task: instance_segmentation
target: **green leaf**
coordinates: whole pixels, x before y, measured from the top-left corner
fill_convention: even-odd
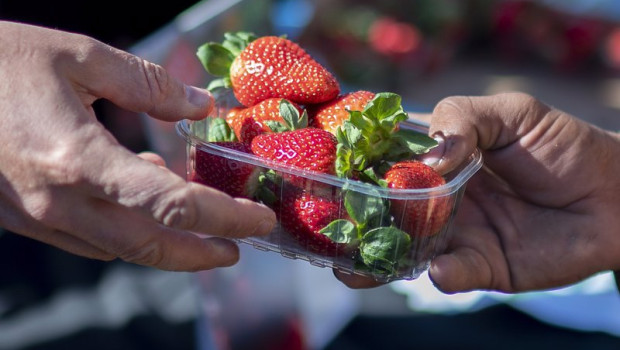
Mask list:
[[[365,169],[364,169],[362,173],[362,175],[366,177],[367,180],[364,182],[368,182],[375,183],[380,186],[386,188],[387,186],[387,181],[382,178],[377,172],[374,167],[369,167]]]
[[[344,131],[344,129],[342,125],[336,129],[336,136],[338,143],[344,147],[350,148],[351,146],[351,144],[348,139]]]
[[[375,121],[380,122],[384,119],[392,116],[398,113],[402,110],[401,101],[402,100],[400,96],[394,93],[386,92],[377,93],[373,99],[368,103],[362,113],[364,115],[368,118]]]
[[[341,127],[345,136],[348,141],[348,144],[352,146],[353,147],[361,140],[362,136],[362,131],[356,126],[352,123],[348,121],[344,121]]]
[[[360,130],[369,132],[372,131],[373,125],[360,111],[349,111],[350,116],[348,120],[344,121],[343,124],[350,123],[356,127]]]
[[[209,118],[207,141],[212,142],[218,142],[237,141],[236,137],[233,130],[229,126],[227,122],[222,118]]]
[[[398,111],[393,114],[385,116],[380,122],[381,128],[385,129],[384,130],[392,132],[396,127],[398,124],[408,119],[408,116],[401,107]]]
[[[334,242],[342,244],[355,244],[358,240],[357,233],[355,227],[353,223],[347,220],[342,219],[338,219],[333,221],[319,231],[319,233],[323,234],[328,237]]]
[[[431,149],[438,145],[437,141],[432,138],[426,134],[414,130],[406,129],[401,129],[396,132],[394,136],[397,142],[399,142],[403,145],[409,150],[415,154],[422,154],[426,153]]]
[[[348,214],[358,225],[366,226],[373,218],[380,217],[388,213],[386,200],[380,197],[378,192],[374,195],[363,193],[353,190],[348,190],[346,185],[342,188],[345,192],[344,199],[344,204]]]
[[[284,120],[288,126],[289,130],[296,130],[304,128],[308,126],[308,116],[306,111],[304,110],[300,116],[299,110],[289,101],[285,99],[281,99],[279,106],[279,111],[281,116]]]
[[[410,250],[411,244],[411,238],[407,233],[392,226],[377,228],[369,231],[362,237],[360,247],[360,254],[364,263],[369,266],[372,266],[382,271],[389,272],[394,272],[398,267],[398,263],[406,254]]]
[[[271,168],[270,170],[262,171],[258,176],[258,186],[256,190],[256,199],[270,207],[272,207],[276,203],[278,198],[274,192],[277,183],[279,183],[280,179]]]
[[[206,70],[212,75],[220,77],[228,77],[230,72],[230,67],[235,57],[235,56],[229,49],[218,43],[210,42],[199,47],[196,54]]]
[[[227,76],[226,78],[216,79],[212,80],[208,85],[207,88],[210,92],[214,92],[218,89],[227,89],[231,87],[232,86],[229,78]]]
[[[287,126],[282,123],[278,121],[270,120],[264,122],[273,132],[281,132],[288,131],[289,129]]]
[[[350,148],[340,142],[337,146],[336,160],[335,165],[336,175],[342,178],[346,178],[350,177],[352,171],[351,166],[352,162],[351,160],[353,152]]]
[[[224,34],[225,39],[222,45],[228,49],[233,53],[235,57],[239,55],[247,46],[250,42],[255,41],[257,37],[253,33],[249,32],[238,32],[232,33],[228,32]]]

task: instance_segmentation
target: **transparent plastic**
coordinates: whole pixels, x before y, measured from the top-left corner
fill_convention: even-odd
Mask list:
[[[213,166],[226,166],[232,169],[252,168],[278,175],[268,188],[273,192],[277,204],[269,203],[276,213],[279,223],[267,237],[251,237],[237,240],[260,250],[276,252],[287,258],[305,260],[315,266],[333,268],[342,272],[370,277],[380,282],[416,278],[428,268],[433,257],[444,251],[450,238],[450,227],[468,181],[483,164],[480,152],[476,151],[456,169],[445,175],[446,185],[423,189],[389,189],[350,179],[343,179],[332,175],[315,173],[269,162],[254,155],[205,141],[209,125],[206,119],[201,121],[182,120],[176,124],[177,133],[187,142],[187,176],[189,181],[195,181],[197,176],[196,154],[201,152],[220,158]],[[358,241],[342,243],[320,243],[300,237],[290,219],[291,208],[298,205],[310,210],[316,209],[316,216],[327,215],[330,220],[352,220],[351,210],[360,212],[377,202],[381,203],[377,217],[381,217],[374,230],[367,228],[362,230]],[[235,100],[219,98],[211,117],[223,118],[235,104]],[[422,122],[410,119],[399,126],[426,133],[428,126]],[[393,233],[402,235],[409,236],[386,249],[379,244]],[[415,221],[409,217],[415,210],[424,212],[415,214]],[[205,164],[200,164],[203,172]]]

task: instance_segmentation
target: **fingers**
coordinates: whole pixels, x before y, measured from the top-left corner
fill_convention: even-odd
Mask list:
[[[455,168],[478,147],[483,150],[493,150],[508,146],[530,131],[549,110],[549,108],[528,95],[519,93],[509,93],[492,96],[474,97],[465,97],[459,96],[446,98],[439,103],[433,112],[429,133],[444,140],[441,162],[436,166],[440,171],[445,172]]]
[[[184,188],[161,195],[154,203],[153,211],[156,220],[170,227],[220,236],[238,238],[250,236],[263,236],[272,231],[276,223],[275,213],[267,207],[247,199],[239,198],[233,198],[224,193],[197,183],[190,182],[186,184]]]
[[[238,247],[231,241],[220,238],[206,238],[187,232],[169,228],[147,219],[138,213],[128,211],[123,207],[97,199],[69,195],[64,197],[41,221],[32,221],[27,225],[20,225],[22,234],[80,256],[107,261],[117,258],[133,263],[165,270],[184,271],[197,271],[232,265],[238,261],[239,255]],[[71,220],[66,220],[66,212],[72,212]]]
[[[125,52],[88,38],[83,38],[84,42],[82,46],[83,65],[81,69],[70,72],[76,84],[80,85],[91,94],[111,101],[122,108],[136,112],[144,112],[156,118],[168,121],[176,121],[184,118],[193,119],[201,119],[208,116],[213,107],[213,97],[207,90],[185,85],[173,77],[162,67]]]
[[[492,280],[491,276],[491,272],[485,259],[476,251],[472,249],[461,248],[450,253],[438,256],[433,260],[429,270],[429,276],[436,287],[443,292],[449,294],[484,289],[491,289]]]
[[[161,167],[165,167],[166,165],[165,161],[162,157],[155,153],[151,152],[142,152],[138,154],[138,158],[139,157],[147,161]]]
[[[185,231],[169,228],[148,219],[137,213],[128,212],[123,208],[117,205],[98,200],[92,200],[86,205],[80,206],[76,213],[76,219],[66,229],[79,235],[84,241],[128,262],[154,267],[165,270],[186,271],[195,271],[211,269],[216,267],[229,266],[237,262],[239,258],[239,251],[235,243],[226,239],[218,238],[205,238]]]
[[[377,281],[369,277],[365,277],[357,275],[344,273],[333,269],[334,276],[341,282],[350,288],[355,289],[363,289],[374,288],[383,285],[383,283]]]
[[[246,199],[235,199],[223,193],[199,184],[191,183],[187,184],[183,183],[184,187],[189,187],[189,196],[199,196],[196,200],[197,205],[201,206],[198,210],[198,219],[169,219],[168,224],[175,220],[179,221],[176,227],[180,229],[185,229],[215,235],[220,235],[224,232],[226,237],[244,237],[250,235],[264,235],[270,232],[275,224],[275,214],[265,206]],[[147,152],[142,152],[139,157],[161,167],[165,165],[164,161],[158,154]],[[210,200],[201,200],[199,197],[210,198]],[[240,219],[240,213],[245,214]]]
[[[263,205],[246,199],[233,198],[223,192],[192,182],[187,182],[172,172],[121,150],[117,150],[116,161],[108,164],[101,171],[91,173],[95,177],[91,180],[95,185],[92,195],[112,203],[118,203],[125,207],[139,212],[149,219],[174,229],[184,230],[224,237],[243,237],[268,234],[273,228],[276,222],[275,212]]]

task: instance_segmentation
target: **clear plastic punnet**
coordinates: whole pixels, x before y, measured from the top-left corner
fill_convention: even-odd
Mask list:
[[[208,118],[200,121],[183,120],[176,124],[177,133],[187,142],[187,177],[189,181],[202,182],[200,177],[219,172],[253,174],[247,177],[256,182],[255,186],[262,186],[261,191],[268,191],[268,201],[257,199],[272,208],[276,213],[279,222],[268,236],[244,238],[237,240],[260,250],[278,253],[287,258],[305,260],[314,266],[333,268],[342,272],[370,277],[380,282],[415,279],[428,269],[431,260],[445,250],[450,237],[450,227],[468,181],[482,165],[481,153],[475,150],[459,167],[444,175],[445,184],[437,187],[418,189],[396,189],[383,187],[352,179],[341,178],[334,175],[317,173],[268,161],[248,152],[206,141],[213,118],[225,118],[230,109],[238,105],[234,97],[225,96],[217,99],[216,107]],[[304,211],[304,220],[324,226],[322,237],[309,239],[296,214]],[[410,119],[401,123],[400,127],[426,133],[429,127],[422,121]]]

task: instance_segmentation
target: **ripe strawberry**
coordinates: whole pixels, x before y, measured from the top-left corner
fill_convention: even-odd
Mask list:
[[[265,99],[275,97],[285,98],[293,102],[301,104],[317,104],[333,99],[340,93],[340,87],[334,76],[324,67],[316,61],[302,48],[297,44],[283,37],[267,36],[257,38],[251,33],[240,32],[224,34],[226,39],[223,44],[213,43],[206,43],[199,48],[197,55],[208,72],[223,79],[211,82],[209,88],[226,87],[231,87],[238,101],[245,106],[251,106]]]
[[[340,219],[339,215],[344,215],[346,220],[346,213],[341,213],[339,196],[335,192],[330,195],[318,195],[311,191],[302,190],[288,185],[282,192],[282,197],[275,210],[283,229],[287,231],[304,249],[321,255],[332,256],[345,253],[347,250],[347,243],[339,244],[320,231],[336,220]]]
[[[363,111],[367,104],[375,97],[375,93],[367,91],[362,90],[353,92],[340,96],[333,100],[321,104],[308,107],[308,113],[311,126],[323,129],[328,131],[335,135],[338,127],[342,125],[345,120],[349,120],[350,116],[349,110]]]
[[[328,132],[317,128],[304,128],[295,130],[276,133],[267,133],[258,135],[251,141],[251,150],[255,155],[276,163],[310,171],[329,174],[335,174],[335,168],[337,141],[335,136]]]
[[[196,149],[194,163],[194,171],[191,177],[191,181],[197,182],[224,192],[234,197],[254,198],[258,182],[257,178],[260,172],[259,168],[253,165],[240,161],[227,158],[222,154],[217,155],[201,149]],[[237,142],[213,142],[212,144],[231,149],[240,152],[247,153],[251,153],[249,146],[243,143]]]
[[[284,125],[286,122],[281,114],[280,105],[284,99],[280,98],[270,98],[250,107],[235,107],[230,110],[226,117],[227,122],[234,132],[238,140],[245,143],[249,143],[257,135],[266,132],[272,132],[270,125],[275,122]],[[296,104],[292,104],[300,115],[303,110]]]
[[[430,236],[438,233],[447,221],[450,214],[452,205],[450,196],[444,196],[415,200],[417,199],[401,200],[393,199],[391,202],[391,212],[395,219],[395,224],[399,226],[401,230],[408,232],[415,237],[421,237]],[[397,162],[385,173],[384,179],[387,183],[387,188],[400,189],[414,189],[431,188],[445,184],[445,179],[431,167],[421,162],[412,160]]]

